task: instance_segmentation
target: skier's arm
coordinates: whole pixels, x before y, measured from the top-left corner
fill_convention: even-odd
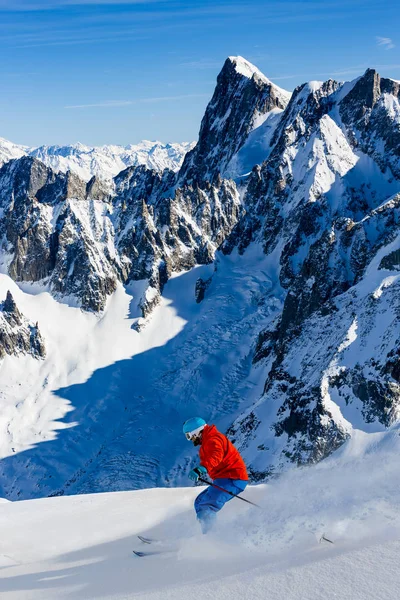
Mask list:
[[[205,450],[206,458],[203,459],[201,464],[209,471],[210,467],[212,469],[217,467],[220,464],[224,457],[224,452],[223,443],[219,439],[215,439],[208,442]]]

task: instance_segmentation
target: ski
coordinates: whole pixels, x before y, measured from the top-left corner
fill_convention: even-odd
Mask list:
[[[145,552],[133,550],[133,554],[139,557],[151,556],[152,555],[161,553],[161,551],[153,551]]]
[[[154,538],[149,538],[141,535],[137,535],[137,537],[143,544],[151,545],[153,544],[159,547],[154,550],[143,551],[137,550],[133,550],[133,552],[136,556],[141,557],[149,556],[154,555],[172,553],[177,552],[178,548],[176,547],[171,547],[171,541],[166,540],[166,541],[159,540]],[[167,546],[163,547],[166,542]]]
[[[176,552],[176,550],[166,550],[146,551],[142,551],[132,550],[133,554],[140,558],[149,556],[166,554]]]
[[[152,538],[148,538],[144,536],[140,535],[137,535],[138,539],[144,543],[147,544],[157,543],[159,541],[157,540]]]

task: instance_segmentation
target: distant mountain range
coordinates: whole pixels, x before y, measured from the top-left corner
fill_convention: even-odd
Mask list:
[[[160,172],[168,168],[174,171],[179,170],[186,153],[194,147],[194,142],[164,144],[156,141],[152,142],[145,140],[135,145],[122,146],[114,145],[106,145],[98,147],[90,147],[79,143],[65,146],[42,146],[34,148],[15,144],[0,137],[0,166],[9,160],[26,156],[32,156],[37,158],[56,172],[66,173],[68,169],[87,182],[94,176],[106,179],[110,179],[129,166],[138,166],[142,165]]]

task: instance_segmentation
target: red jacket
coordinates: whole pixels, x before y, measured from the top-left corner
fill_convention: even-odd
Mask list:
[[[248,481],[248,476],[245,464],[239,452],[227,438],[227,437],[218,431],[215,425],[206,425],[203,430],[201,446],[199,452],[201,465],[205,467],[212,479],[224,478],[244,480]]]

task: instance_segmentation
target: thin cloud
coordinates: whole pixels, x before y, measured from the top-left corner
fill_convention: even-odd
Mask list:
[[[191,98],[209,97],[209,94],[184,94],[186,95],[167,96],[143,98],[134,100],[118,101],[120,100],[113,100],[95,103],[74,105],[68,105],[63,108],[68,109],[75,109],[98,108],[96,107],[105,108],[112,108],[128,106],[135,104],[146,103],[154,103],[161,102],[174,101]]]
[[[389,50],[395,48],[395,44],[393,42],[391,38],[385,37],[376,36],[377,45],[379,46],[383,46],[386,50]]]
[[[123,42],[127,40],[132,40],[132,35],[124,35],[126,36],[110,37],[105,37],[85,38],[69,40],[50,41],[35,43],[16,45],[12,47],[23,49],[24,48],[50,47],[55,46],[70,46],[86,44],[100,44],[106,42],[110,42],[115,43],[119,41]],[[135,36],[135,41],[149,39],[148,36]]]
[[[127,106],[133,104],[133,101],[106,101],[104,102],[94,103],[90,104],[70,105],[64,107],[64,108],[69,109],[76,109],[89,108],[100,107],[111,108],[116,107]]]
[[[137,102],[142,103],[149,103],[167,101],[172,101],[190,98],[210,97],[209,96],[209,94],[203,94],[189,94],[173,96],[169,96],[157,97],[138,99]]]
[[[279,80],[283,80],[292,79],[297,77],[301,77],[301,75],[286,75],[282,76],[268,76],[269,79],[273,81]]]
[[[32,2],[31,0],[0,0],[0,11],[7,11],[30,12],[50,10],[74,6],[115,5],[142,5],[168,2],[170,0],[40,0],[36,2]]]

